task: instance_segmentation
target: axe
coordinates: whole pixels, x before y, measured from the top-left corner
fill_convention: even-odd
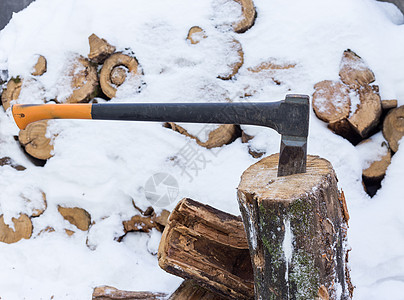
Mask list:
[[[25,105],[17,104],[12,106],[12,113],[18,127],[23,130],[29,123],[45,119],[87,119],[110,120],[145,121],[172,122],[203,123],[249,125],[255,125],[269,127],[281,134],[281,142],[278,169],[278,176],[284,176],[306,172],[307,148],[307,140],[309,124],[309,97],[305,95],[287,95],[285,100],[274,102],[246,102],[224,103],[119,103],[93,104],[57,104]]]

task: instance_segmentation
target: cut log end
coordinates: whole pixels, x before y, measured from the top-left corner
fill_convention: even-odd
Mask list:
[[[359,89],[360,87],[364,87],[375,81],[375,77],[373,72],[369,68],[359,55],[349,49],[344,51],[342,59],[341,59],[339,76],[340,76],[342,82],[348,86],[353,89]]]
[[[19,97],[21,90],[23,82],[22,81],[19,77],[15,78],[12,78],[7,84],[7,88],[3,91],[1,101],[2,99],[2,104],[5,111],[11,107],[11,101],[17,101]]]
[[[399,142],[404,135],[404,106],[400,106],[400,107],[390,110],[385,119],[383,123],[383,134],[386,140],[388,141],[390,149],[394,152],[397,152],[399,147]]]
[[[89,36],[90,53],[88,54],[88,58],[93,62],[98,64],[102,64],[105,60],[106,59],[115,52],[116,48],[108,43],[105,39],[100,39],[97,35],[93,34]]]
[[[5,224],[3,215],[1,215],[0,220],[0,241],[8,244],[15,243],[19,241],[24,238],[24,239],[28,239],[31,237],[33,228],[32,223],[30,219],[27,215],[23,214],[18,218],[11,218],[14,226],[13,230],[9,225]]]
[[[70,103],[74,103],[89,102],[93,98],[94,98],[97,92],[98,82],[98,77],[96,67],[88,60],[83,57],[79,57],[74,64],[69,74],[72,78],[71,86],[73,90],[72,94],[64,102]]]
[[[207,37],[205,32],[201,27],[197,26],[194,26],[190,28],[187,36],[187,40],[190,41],[191,44],[198,44],[201,40],[206,38]]]
[[[137,76],[142,75],[136,58],[126,55],[122,53],[116,53],[112,55],[105,61],[100,73],[100,82],[101,88],[103,92],[107,97],[111,98],[115,97],[118,87],[124,83],[128,76]]]
[[[73,208],[58,206],[58,210],[65,220],[66,220],[70,223],[75,226],[79,229],[83,231],[87,231],[88,230],[91,223],[91,217],[89,213],[83,209],[82,208],[74,207]]]
[[[19,140],[20,144],[24,147],[26,152],[35,158],[42,160],[46,160],[52,157],[53,145],[51,145],[51,139],[46,137],[47,128],[48,120],[36,121],[38,122],[31,123],[24,129],[20,131],[19,136]]]
[[[366,185],[373,184],[377,184],[381,182],[384,177],[386,173],[387,169],[391,162],[391,157],[392,157],[390,149],[386,149],[386,154],[382,156],[379,160],[372,162],[370,166],[367,168],[363,170],[362,176],[364,181]],[[383,147],[387,148],[388,147],[382,145],[381,147]]]
[[[236,75],[239,70],[243,64],[244,62],[244,53],[240,42],[235,39],[233,39],[230,44],[231,51],[232,51],[237,54],[237,59],[229,65],[228,66],[229,71],[220,75],[217,77],[223,80],[227,80],[231,79],[234,75]]]
[[[234,0],[237,2],[241,5],[242,9],[242,15],[241,19],[237,22],[233,24],[233,30],[238,33],[244,33],[254,25],[256,17],[256,12],[253,1],[251,0]]]
[[[343,257],[346,252],[345,246],[347,225],[345,220],[347,212],[341,202],[334,170],[329,162],[316,156],[307,156],[307,173],[281,177],[277,177],[278,159],[280,155],[271,155],[254,164],[243,173],[238,190],[238,199],[249,243],[254,272],[256,299],[315,299],[323,285],[327,290],[330,298],[335,299],[340,291],[344,300],[349,298]]]
[[[312,98],[312,106],[315,113],[317,117],[325,122],[330,123],[334,123],[339,121],[348,117],[350,112],[351,101],[349,95],[349,90],[343,83],[329,80],[325,80],[316,84],[314,87],[315,91]]]
[[[47,62],[45,57],[41,55],[39,55],[37,62],[35,65],[31,74],[34,76],[40,76],[44,74],[47,70]]]
[[[383,100],[381,101],[382,107],[382,108],[384,111],[396,108],[398,105],[398,101],[394,99],[392,100]]]

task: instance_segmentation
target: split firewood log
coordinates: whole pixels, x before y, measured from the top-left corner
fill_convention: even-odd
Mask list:
[[[166,299],[167,294],[162,293],[148,292],[127,291],[119,290],[113,287],[109,286],[102,286],[94,288],[92,296],[92,300],[137,300],[135,299],[144,300],[157,300],[162,299],[160,300]]]
[[[382,100],[381,103],[383,111],[385,111],[396,108],[398,105],[398,103],[396,99],[392,99],[394,100]]]
[[[0,242],[8,243],[9,244],[17,242],[22,239],[28,239],[31,237],[33,228],[32,223],[29,217],[25,214],[21,214],[18,219],[12,217],[13,226],[14,224],[14,229],[9,226],[10,225],[5,224],[3,215],[0,216]]]
[[[192,280],[185,280],[170,297],[168,300],[224,300],[229,299],[202,287]]]
[[[315,91],[312,97],[312,106],[315,113],[318,118],[325,122],[329,123],[333,123],[338,122],[348,117],[350,112],[351,100],[349,96],[349,89],[341,82],[335,81],[325,80],[318,83],[314,86]]]
[[[357,90],[361,87],[366,86],[375,81],[375,77],[374,74],[360,56],[359,56],[354,52],[349,49],[344,51],[342,59],[340,65],[340,70],[339,74],[341,81],[351,88]]]
[[[27,153],[36,158],[42,160],[46,160],[52,157],[53,146],[51,143],[51,139],[46,137],[48,123],[47,119],[31,123],[24,129],[20,130],[18,139],[20,143],[25,149]]]
[[[345,246],[346,240],[348,215],[344,198],[338,191],[336,175],[330,163],[324,159],[314,156],[307,156],[307,172],[283,177],[277,177],[279,155],[275,154],[265,158],[250,167],[243,173],[237,192],[239,204],[249,244],[251,259],[253,263],[255,290],[256,299],[317,299],[320,286],[325,286],[331,299],[343,298],[349,300],[349,286],[345,274],[350,271],[344,260],[347,250]]]
[[[116,48],[108,43],[105,39],[100,38],[96,35],[93,32],[93,34],[89,36],[88,41],[89,39],[90,53],[88,54],[88,58],[93,62],[98,64],[102,64],[107,58],[115,52]]]
[[[210,206],[199,203],[190,199],[182,199],[171,214],[167,225],[162,236],[158,253],[159,264],[162,269],[170,273],[184,278],[193,280],[203,287],[230,299],[252,299],[254,295],[251,264],[245,232],[240,218],[218,210]]]
[[[243,33],[245,32],[253,26],[255,21],[256,16],[256,12],[253,1],[251,0],[234,0],[241,5],[242,11],[242,16],[241,20],[233,24],[233,30],[238,33]]]
[[[75,103],[88,102],[97,95],[98,91],[98,79],[97,70],[95,66],[88,60],[80,55],[75,61],[69,73],[69,76],[72,77],[71,86],[73,90],[72,94],[63,102],[71,103]]]
[[[8,165],[18,171],[24,171],[26,168],[24,166],[17,164],[14,160],[9,157],[4,157],[0,158],[0,166],[4,166]]]
[[[207,126],[204,129],[204,135],[208,137],[207,139],[190,134],[188,131],[181,126],[173,122],[169,122],[165,124],[165,127],[170,128],[178,132],[195,140],[197,144],[208,149],[222,146],[231,143],[240,136],[240,130],[238,126],[231,124],[227,124],[216,127],[211,126],[211,127]]]
[[[194,26],[190,28],[187,36],[187,40],[190,41],[191,44],[198,44],[201,40],[206,38],[207,37],[205,31],[201,28],[198,26]]]
[[[66,207],[58,206],[58,210],[59,212],[63,217],[63,218],[73,225],[74,225],[79,229],[83,231],[87,231],[88,230],[91,223],[91,217],[89,213],[85,210],[81,208],[76,207],[70,208],[71,207]]]
[[[1,101],[2,99],[2,104],[5,111],[11,106],[11,101],[16,101],[18,98],[20,94],[23,82],[21,81],[23,80],[18,77],[16,78],[11,78],[7,84],[7,88],[3,91]]]
[[[100,73],[100,82],[101,88],[103,92],[107,97],[111,98],[115,97],[117,89],[122,84],[127,80],[129,76],[141,76],[141,71],[137,59],[128,55],[120,53],[113,54],[105,61]]]
[[[38,189],[34,190],[31,190],[29,194],[25,193],[24,193],[20,195],[24,201],[25,202],[25,206],[29,209],[30,213],[28,215],[31,217],[38,217],[44,213],[47,207],[46,194],[42,191]]]
[[[354,145],[357,145],[361,140],[362,142],[362,137],[353,129],[351,125],[346,118],[341,120],[333,123],[328,123],[328,128],[334,132],[334,133],[339,135],[343,137],[349,141]]]
[[[45,57],[39,54],[37,62],[33,68],[33,70],[31,74],[34,76],[40,76],[44,74],[47,70],[47,62]]]
[[[292,70],[297,66],[294,63],[280,62],[276,60],[270,60],[261,63],[256,66],[247,68],[247,71],[252,73],[255,74],[259,74],[262,76],[269,77],[275,84],[280,85],[283,83],[277,78],[283,73],[289,71],[287,70]],[[246,96],[250,96],[247,93]]]
[[[400,106],[400,107],[390,110],[385,119],[383,123],[383,134],[386,140],[388,141],[390,149],[394,152],[398,151],[399,144],[398,143],[404,135],[404,106]]]
[[[230,50],[231,51],[237,55],[237,58],[233,61],[227,66],[228,71],[218,75],[218,79],[219,78],[223,80],[228,80],[232,78],[238,71],[240,69],[244,62],[244,53],[240,42],[235,39],[233,39],[233,40],[229,42],[229,46]]]

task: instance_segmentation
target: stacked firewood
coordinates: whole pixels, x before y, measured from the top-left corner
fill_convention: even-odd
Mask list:
[[[378,146],[385,148],[384,155],[375,161],[371,162],[370,166],[363,170],[363,180],[365,188],[372,197],[380,184],[391,161],[391,157],[398,149],[398,142],[404,134],[404,123],[400,121],[404,115],[404,107],[397,107],[397,100],[381,100],[378,85],[371,85],[375,80],[374,74],[361,57],[348,48],[343,54],[340,65],[339,81],[324,80],[314,85],[315,91],[312,98],[312,106],[317,117],[328,124],[328,128],[337,134],[345,138],[355,145],[365,143],[373,135],[381,130],[386,140]]]

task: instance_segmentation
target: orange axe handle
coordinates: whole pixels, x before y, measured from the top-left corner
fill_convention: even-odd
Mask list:
[[[31,105],[27,105],[17,104],[12,106],[12,113],[15,121],[17,125],[20,129],[25,129],[28,124],[37,121],[45,119],[92,119],[91,111],[92,107],[92,104],[53,104]]]

